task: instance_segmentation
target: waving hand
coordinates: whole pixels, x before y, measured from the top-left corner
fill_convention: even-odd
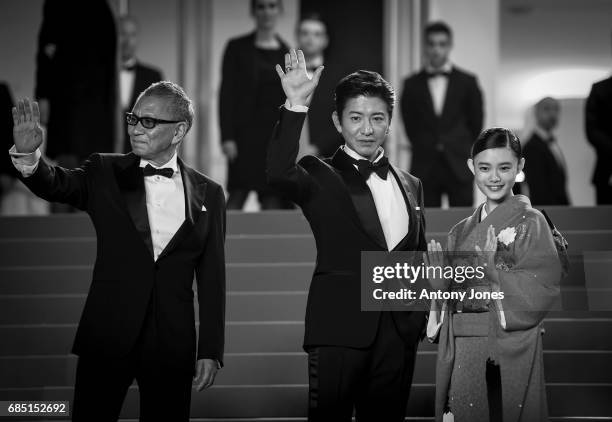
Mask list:
[[[279,76],[284,91],[287,98],[292,106],[297,105],[301,105],[308,106],[311,100],[313,92],[318,84],[321,74],[323,70],[323,66],[318,67],[315,71],[312,76],[308,75],[303,51],[291,49],[289,53],[285,54],[285,72],[280,65],[276,65],[276,70]]]

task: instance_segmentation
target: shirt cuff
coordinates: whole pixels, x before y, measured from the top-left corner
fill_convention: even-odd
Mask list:
[[[302,105],[291,105],[289,101],[289,99],[286,99],[284,106],[287,110],[294,112],[303,113],[307,113],[309,109],[309,107]]]
[[[36,171],[41,155],[40,149],[38,147],[33,153],[20,153],[16,151],[15,144],[10,148],[9,152],[12,162],[16,169],[20,172],[23,177],[28,177]]]

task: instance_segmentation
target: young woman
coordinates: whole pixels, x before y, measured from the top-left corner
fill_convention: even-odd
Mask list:
[[[520,142],[512,132],[503,128],[492,128],[483,131],[473,145],[468,165],[475,177],[476,184],[487,200],[470,216],[450,229],[445,252],[440,244],[432,240],[424,257],[427,265],[475,266],[475,276],[462,282],[441,279],[429,280],[432,287],[437,290],[466,293],[463,299],[452,298],[445,301],[433,301],[428,324],[429,341],[439,341],[436,377],[436,421],[488,421],[527,422],[547,420],[547,405],[543,369],[542,338],[542,320],[554,303],[559,291],[561,265],[549,226],[542,213],[531,207],[529,199],[522,195],[513,195],[512,189],[516,176],[524,166]]]

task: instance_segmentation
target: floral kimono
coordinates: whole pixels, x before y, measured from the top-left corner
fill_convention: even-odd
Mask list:
[[[487,230],[490,225],[494,227],[497,240],[495,263],[504,299],[475,300],[458,303],[451,300],[440,303],[433,302],[428,325],[429,341],[438,341],[435,412],[436,421],[475,422],[501,419],[505,422],[537,422],[547,420],[547,404],[543,369],[542,320],[558,298],[561,275],[561,265],[549,226],[541,212],[532,208],[529,199],[522,195],[515,195],[499,205],[488,216],[483,210],[484,204],[478,207],[474,213],[454,226],[448,234],[447,249],[450,256],[455,252],[474,252],[477,245],[483,250],[487,237]],[[459,288],[480,291],[491,290],[485,275],[484,279],[464,282]],[[457,288],[458,284],[453,282],[450,290]],[[473,253],[473,260],[480,259]]]

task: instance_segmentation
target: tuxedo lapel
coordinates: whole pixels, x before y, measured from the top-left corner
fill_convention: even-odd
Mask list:
[[[116,166],[116,177],[118,186],[126,208],[136,230],[139,234],[150,253],[153,258],[153,248],[146,204],[146,193],[144,183],[144,179],[141,168],[139,166],[140,160],[135,154],[131,153],[121,158],[121,160]]]
[[[395,178],[399,185],[405,201],[409,218],[409,228],[406,235],[396,246],[393,250],[400,250],[404,249],[406,244],[410,244],[411,240],[416,238],[419,232],[420,220],[420,210],[415,199],[408,182],[404,175],[398,170],[393,167],[395,166],[390,166],[390,171]]]
[[[190,233],[202,212],[202,206],[204,201],[207,183],[199,180],[192,170],[184,164],[185,163],[178,157],[178,162],[184,190],[185,204],[185,220],[160,254],[158,260],[167,255],[180,244],[181,241]]]
[[[349,192],[349,197],[345,203],[350,209],[349,213],[359,227],[383,249],[387,251],[387,245],[371,191],[363,178],[344,151],[339,148],[332,159],[332,165],[338,170],[346,188],[344,196]]]

